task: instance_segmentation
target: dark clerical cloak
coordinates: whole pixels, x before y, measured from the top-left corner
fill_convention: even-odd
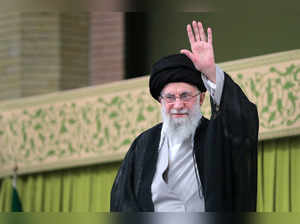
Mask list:
[[[211,99],[212,115],[210,120],[202,118],[200,123],[196,130],[194,141],[194,151],[199,174],[202,185],[205,204],[205,211],[215,212],[226,211],[256,211],[257,183],[257,155],[258,133],[258,116],[256,106],[248,100],[238,85],[224,72],[225,76],[223,90],[219,109]],[[144,132],[135,139],[125,157],[119,170],[112,188],[111,195],[111,211],[139,211],[143,212],[150,211],[154,211],[154,207],[152,199],[151,186],[154,175],[155,174],[162,124],[158,124]]]

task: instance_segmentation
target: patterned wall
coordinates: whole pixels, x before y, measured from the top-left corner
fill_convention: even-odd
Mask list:
[[[104,85],[57,93],[4,102],[0,106],[0,177],[11,173],[16,164],[20,173],[37,172],[74,166],[113,161],[122,159],[136,135],[160,121],[160,105],[150,97],[148,91],[148,76]],[[299,107],[300,99],[300,50],[286,52],[246,59],[220,64],[223,69],[228,72],[241,87],[252,101],[257,104],[260,118],[260,139],[265,139],[300,134]],[[207,98],[202,109],[204,114],[209,117],[210,110]]]

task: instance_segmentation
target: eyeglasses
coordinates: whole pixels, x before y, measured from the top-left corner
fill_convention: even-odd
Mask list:
[[[183,93],[179,95],[179,97],[176,96],[172,94],[167,94],[159,96],[164,99],[167,103],[175,103],[177,98],[178,98],[183,102],[189,102],[193,98],[201,94],[200,93],[199,91],[197,94],[193,95],[191,93],[187,92],[183,92]]]

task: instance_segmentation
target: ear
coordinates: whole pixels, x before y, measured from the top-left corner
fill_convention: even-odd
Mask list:
[[[204,101],[205,97],[205,92],[202,92],[200,95],[200,105],[202,105]]]

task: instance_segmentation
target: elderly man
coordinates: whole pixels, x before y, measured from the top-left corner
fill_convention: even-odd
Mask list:
[[[136,138],[130,148],[121,166],[114,183],[111,194],[111,211],[177,211],[181,212],[206,211],[256,211],[256,201],[257,152],[258,132],[258,118],[256,106],[249,101],[237,84],[215,64],[212,40],[212,31],[209,27],[206,36],[201,22],[194,22],[186,27],[192,51],[186,50],[181,50],[181,54],[172,55],[163,58],[153,65],[149,83],[151,96],[161,103],[163,123],[157,125],[146,131]],[[207,89],[211,99],[212,114],[210,121],[202,116],[200,110]]]

